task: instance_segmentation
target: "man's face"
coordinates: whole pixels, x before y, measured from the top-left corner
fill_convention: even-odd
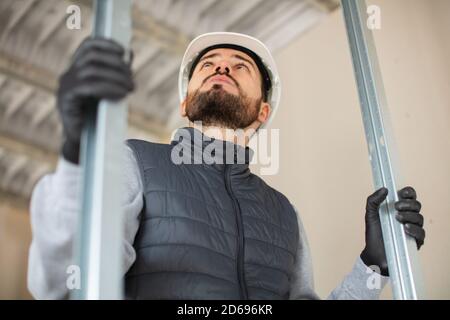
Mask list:
[[[188,117],[190,121],[201,121],[204,126],[217,126],[235,129],[244,129],[258,122],[263,122],[268,115],[268,104],[263,102],[262,95],[262,82],[261,75],[253,59],[243,52],[234,49],[218,48],[205,53],[196,66],[188,86],[188,92],[186,100],[182,105],[182,115]]]

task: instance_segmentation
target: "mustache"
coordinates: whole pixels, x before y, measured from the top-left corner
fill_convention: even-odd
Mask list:
[[[233,77],[226,73],[215,72],[215,73],[205,78],[202,83],[202,86],[211,78],[218,75],[224,75],[232,81],[239,90],[240,88],[240,87],[238,83]]]

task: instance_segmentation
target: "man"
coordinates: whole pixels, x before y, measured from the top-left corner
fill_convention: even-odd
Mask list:
[[[230,128],[252,134],[268,123],[278,106],[280,86],[275,63],[268,49],[257,39],[241,34],[221,32],[206,34],[194,39],[188,48],[181,64],[179,82],[182,116],[189,118],[189,126],[178,130],[171,144],[158,144],[137,140],[128,140],[126,145],[124,211],[125,231],[123,241],[123,255],[126,296],[131,299],[315,299],[311,261],[306,235],[299,216],[287,198],[250,172],[248,166],[253,151],[246,146],[248,139],[239,139],[238,135],[225,135]],[[56,172],[41,179],[33,192],[31,207],[33,235],[29,263],[29,289],[36,298],[66,298],[69,292],[66,286],[66,268],[73,263],[72,250],[79,206],[79,149],[84,110],[96,105],[100,99],[122,99],[134,88],[130,66],[123,61],[124,50],[114,42],[103,39],[86,39],[77,51],[69,69],[61,78],[58,93],[58,104],[64,128],[65,140]],[[368,197],[366,209],[366,245],[351,271],[330,295],[330,299],[376,299],[389,276],[382,239],[378,208],[387,196],[387,189],[383,188]],[[415,239],[419,248],[424,241],[423,219],[414,189],[407,187],[399,191],[398,220],[405,224],[405,231]],[[367,266],[375,266],[380,273],[380,288],[368,288]],[[175,161],[181,156],[183,161]]]

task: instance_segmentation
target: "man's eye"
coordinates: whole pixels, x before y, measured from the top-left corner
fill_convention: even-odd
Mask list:
[[[202,66],[203,67],[213,66],[212,65],[212,63],[208,61],[206,62],[204,62]]]
[[[249,70],[249,69],[244,63],[240,63],[236,65],[236,68],[239,69],[245,68],[245,69]]]

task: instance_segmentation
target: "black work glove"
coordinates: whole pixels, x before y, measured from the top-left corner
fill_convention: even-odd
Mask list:
[[[98,38],[86,38],[76,51],[71,64],[67,71],[60,77],[57,95],[57,105],[63,125],[64,137],[64,143],[62,149],[62,154],[65,159],[73,163],[79,163],[80,138],[85,119],[86,109],[96,107],[101,99],[118,100],[123,98],[134,89],[132,72],[129,64],[124,61],[124,48],[113,40]]]
[[[389,190],[385,188],[381,188],[367,198],[365,221],[366,227],[366,232],[365,237],[366,245],[360,256],[363,262],[368,266],[374,265],[379,267],[382,275],[389,276],[384,244],[382,238],[382,233],[379,215],[379,208],[381,203],[385,200]],[[396,219],[404,225],[405,232],[416,240],[418,250],[423,245],[425,237],[425,231],[423,228],[424,219],[420,213],[421,207],[421,203],[416,200],[417,196],[415,190],[411,187],[406,187],[398,191],[399,200],[395,204],[395,208],[398,212]]]

